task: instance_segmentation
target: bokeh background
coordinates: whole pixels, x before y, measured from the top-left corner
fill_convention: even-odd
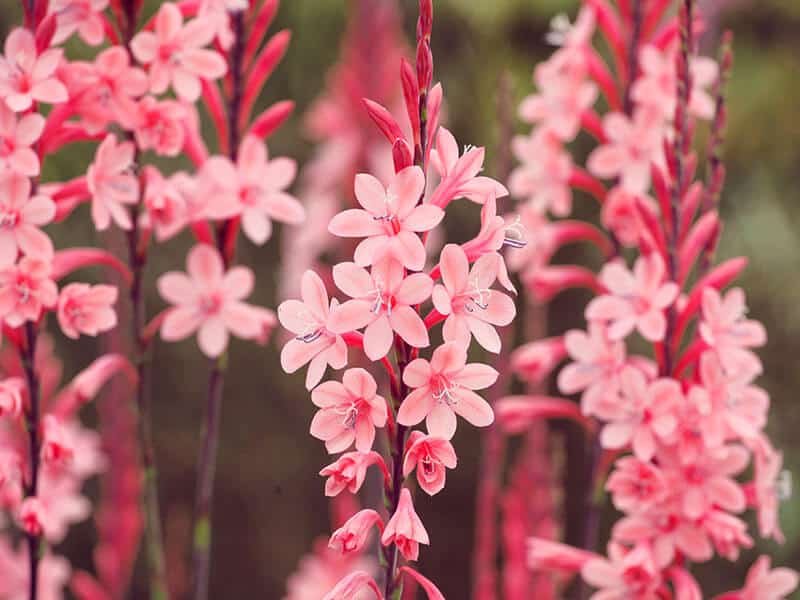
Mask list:
[[[730,122],[724,154],[729,176],[722,204],[726,224],[721,256],[747,255],[751,262],[741,282],[748,290],[751,315],[765,323],[771,336],[762,354],[767,371],[761,381],[774,399],[769,429],[776,445],[785,451],[786,468],[800,480],[800,359],[800,196],[797,183],[800,170],[800,3],[796,0],[701,0],[710,24],[701,46],[712,53],[724,28],[735,32],[735,64],[729,92]],[[300,376],[286,377],[279,368],[277,339],[265,349],[234,341],[225,398],[216,495],[212,598],[282,598],[287,577],[317,537],[330,531],[328,508],[317,471],[328,462],[323,446],[306,433],[313,410]],[[514,105],[532,89],[531,70],[550,50],[543,41],[551,17],[559,12],[576,13],[576,0],[436,0],[433,45],[437,79],[443,82],[447,104],[447,124],[460,142],[487,146],[489,175],[506,142],[498,132],[498,81],[509,72]],[[208,367],[193,341],[156,348],[155,428],[171,577],[182,580],[181,551],[188,541],[195,463]],[[301,121],[304,113],[325,88],[325,73],[337,58],[350,4],[344,0],[284,0],[272,31],[287,27],[294,32],[288,55],[271,79],[262,103],[288,98],[297,102],[296,114],[270,141],[271,154],[296,157],[302,166],[314,150]],[[432,549],[422,551],[421,567],[451,600],[469,598],[475,483],[480,440],[474,429],[463,427],[455,440],[460,459],[457,471],[448,475],[448,487],[433,500],[423,495],[417,503],[433,541]],[[263,249],[240,243],[240,258],[257,269],[256,303],[276,306],[280,237],[292,233],[284,228]],[[759,543],[758,549],[774,555],[777,563],[800,567],[800,492],[796,492],[781,509],[787,544]],[[717,562],[701,570],[709,592],[738,587],[754,553],[747,553],[738,564]],[[560,296],[551,308],[549,327],[553,334],[580,323],[583,294]],[[93,528],[90,522],[74,528],[63,550],[77,566],[90,569]],[[97,242],[83,210],[55,230],[58,246]],[[87,166],[92,150],[88,146],[51,159],[44,177],[70,177]],[[97,349],[92,341],[67,344],[57,332],[55,336],[68,375],[87,365]],[[181,267],[191,240],[186,235],[161,247],[150,273]],[[4,32],[20,18],[16,1],[0,0],[0,25]],[[405,31],[411,40],[416,14],[414,1],[399,1]],[[460,214],[457,228],[476,226],[476,212]],[[148,283],[150,311],[162,307],[150,278]],[[74,41],[68,49],[72,56],[90,56],[86,48]],[[128,400],[119,393],[100,402],[124,403]],[[596,260],[573,251],[564,260]],[[140,576],[133,597],[145,597]],[[147,0],[146,12],[153,13],[159,2]],[[180,167],[179,161],[165,165],[166,170]]]

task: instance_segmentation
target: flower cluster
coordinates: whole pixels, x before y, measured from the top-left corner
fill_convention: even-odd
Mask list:
[[[529,564],[535,570],[579,573],[586,584],[598,590],[592,598],[699,598],[703,594],[686,564],[710,561],[716,554],[732,561],[754,544],[742,515],[749,507],[755,510],[761,537],[783,540],[778,521],[781,458],[764,433],[770,398],[755,382],[763,367],[753,351],[767,341],[763,326],[748,317],[743,289],[724,290],[746,266],[743,257],[713,265],[721,228],[717,207],[724,176],[717,153],[726,117],[722,85],[731,60],[727,46],[719,62],[695,55],[693,2],[683,2],[678,17],[664,16],[668,3],[586,1],[574,25],[559,19],[548,38],[560,47],[534,71],[538,92],[523,101],[519,116],[535,125],[531,134],[514,139],[514,151],[521,163],[510,179],[511,193],[526,200],[515,217],[530,237],[528,247],[509,262],[538,301],[546,301],[568,287],[588,287],[597,295],[586,307],[587,330],[525,344],[511,357],[516,372],[527,381],[543,381],[565,358],[570,361],[557,375],[558,388],[565,395],[580,393],[580,414],[566,400],[532,395],[501,400],[500,417],[507,427],[517,431],[542,418],[578,419],[590,438],[593,486],[602,486],[623,516],[613,526],[606,556],[594,554],[595,532],[588,528],[583,551],[536,537],[529,541]],[[769,571],[769,559],[761,557],[744,588],[724,598],[783,598],[797,586],[797,576],[788,570]],[[562,244],[586,240],[603,252],[606,262],[598,276],[581,267],[551,264],[552,255]],[[569,216],[575,188],[597,198],[604,232],[569,220],[549,221],[547,215]],[[697,154],[691,149],[697,121],[712,122],[706,181],[696,180]],[[582,169],[572,161],[569,145],[583,131],[598,142]],[[612,50],[614,74],[591,44],[597,30]],[[638,337],[653,350],[650,356],[633,354],[627,342]],[[594,110],[601,95],[609,109],[602,119]]]
[[[415,509],[410,478],[414,473],[419,487],[431,497],[444,488],[447,469],[456,468],[457,458],[452,442],[460,417],[477,428],[490,425],[495,420],[491,408],[478,392],[494,384],[498,373],[489,365],[468,362],[467,354],[472,338],[489,351],[498,352],[501,344],[495,327],[509,325],[516,311],[507,291],[514,291],[499,252],[506,237],[504,221],[496,215],[496,199],[508,194],[502,184],[480,174],[484,158],[483,148],[468,148],[462,155],[452,134],[438,125],[443,93],[440,85],[432,86],[432,57],[429,44],[432,22],[432,2],[421,0],[417,34],[416,67],[401,59],[401,81],[411,134],[406,135],[389,110],[374,101],[364,100],[367,112],[391,145],[394,171],[382,179],[365,173],[356,175],[353,188],[357,206],[334,214],[327,229],[335,236],[357,240],[352,259],[333,265],[332,278],[342,297],[330,298],[322,279],[312,270],[303,275],[299,300],[287,300],[279,306],[278,319],[295,336],[283,348],[282,365],[290,373],[308,364],[306,383],[317,411],[310,426],[311,435],[325,442],[329,454],[344,453],[322,470],[328,496],[359,492],[370,466],[377,465],[383,474],[388,518],[368,507],[354,514],[330,538],[329,546],[346,554],[363,550],[374,526],[379,530],[385,573],[381,587],[366,571],[354,571],[341,580],[324,598],[350,598],[359,590],[371,590],[380,598],[393,596],[405,574],[417,581],[432,599],[443,597],[432,583],[410,567],[399,567],[399,559],[417,561],[420,545],[430,544],[429,534]],[[475,238],[463,244],[447,244],[429,264],[429,234],[443,223],[449,203],[461,197],[481,205],[481,229]],[[356,361],[353,348],[385,372],[385,394],[371,371],[349,365]],[[392,454],[387,458],[373,450],[377,434],[386,436]],[[431,330],[443,321],[443,343],[431,348]],[[341,378],[321,382],[327,367],[343,371]],[[434,185],[426,185],[435,172],[439,181]],[[413,429],[424,421],[425,429]],[[494,287],[497,281],[506,291]]]
[[[136,0],[25,2],[25,26],[10,31],[0,57],[0,311],[4,336],[19,355],[18,364],[0,383],[0,418],[3,422],[0,473],[3,507],[28,537],[28,549],[8,547],[9,560],[2,561],[3,597],[38,597],[58,597],[70,576],[68,563],[40,551],[40,541],[61,542],[70,523],[88,517],[90,507],[80,495],[81,482],[105,466],[96,437],[80,427],[76,412],[116,371],[125,370],[135,390],[140,428],[140,453],[146,473],[143,488],[151,585],[154,595],[167,598],[150,427],[148,388],[152,371],[147,352],[158,330],[165,341],[177,341],[195,334],[202,353],[213,359],[211,381],[223,380],[216,359],[225,354],[230,335],[264,342],[277,320],[271,311],[244,302],[255,286],[252,269],[234,264],[239,229],[252,242],[262,246],[271,236],[274,222],[296,224],[304,219],[304,207],[286,191],[296,177],[295,161],[269,155],[264,140],[287,118],[293,106],[285,101],[252,117],[260,91],[286,50],[290,36],[284,31],[261,44],[279,5],[275,0],[252,3],[235,2],[161,3],[152,20],[141,24],[141,3]],[[53,312],[65,337],[94,336],[115,329],[118,320],[132,324],[124,351],[133,346],[132,361],[117,353],[105,353],[59,394],[55,394],[56,369],[43,333],[46,313]],[[71,583],[75,593],[85,598],[115,596],[112,588],[128,578],[139,525],[133,516],[112,532],[100,518],[99,580],[80,572]],[[143,278],[153,242],[166,243],[188,228],[197,240],[187,257],[187,273],[171,272],[159,276],[157,289],[170,306],[153,317],[144,306]],[[84,248],[58,250],[41,227],[78,217],[80,205],[87,202],[94,229],[125,238],[129,252],[124,261],[104,250]],[[41,181],[42,163],[49,156],[76,142],[98,142],[93,159],[76,178]],[[114,307],[120,294],[115,286],[72,282],[59,287],[60,281],[78,269],[98,263],[116,270],[130,293],[131,314],[119,319]],[[76,35],[99,51],[89,60],[70,60],[60,46]],[[195,168],[166,174],[149,161],[187,155]],[[104,489],[136,514],[138,509],[129,484],[110,484]],[[138,462],[117,441],[107,448],[136,481]],[[206,141],[202,134],[198,104],[201,100],[214,124],[215,139]],[[201,476],[213,473],[213,454],[203,465]],[[197,589],[207,586],[207,573],[197,572]],[[114,574],[109,574],[108,560],[123,557]],[[205,563],[209,549],[196,550]],[[205,439],[205,447],[216,447],[215,440]]]

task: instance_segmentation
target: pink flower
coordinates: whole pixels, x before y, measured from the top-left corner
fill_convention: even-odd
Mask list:
[[[507,326],[513,319],[516,313],[514,303],[506,294],[489,289],[494,282],[498,273],[497,262],[503,259],[496,253],[486,254],[480,257],[470,270],[468,258],[462,248],[455,244],[447,244],[441,252],[440,263],[442,282],[434,287],[432,295],[433,304],[437,311],[447,317],[443,327],[443,336],[446,341],[454,341],[465,347],[469,346],[473,335],[480,345],[491,352],[498,353],[501,347],[501,341],[494,326]]]
[[[23,379],[19,377],[10,377],[0,381],[0,418],[4,417],[17,418],[22,414],[23,406],[23,391],[27,390]],[[2,488],[4,477],[0,468],[0,488]]]
[[[570,154],[565,151],[560,140],[556,138],[551,130],[544,128],[535,129],[529,136],[517,136],[511,141],[514,154],[521,164],[512,171],[509,181],[509,187],[513,196],[526,200],[540,212],[550,211],[555,216],[564,217],[570,214],[572,206],[572,190],[569,182],[573,171],[573,164]]]
[[[325,442],[328,452],[334,454],[348,449],[354,441],[357,451],[366,453],[370,451],[375,437],[375,427],[384,427],[388,417],[386,401],[383,397],[377,394],[377,385],[373,377],[364,369],[357,368],[345,370],[341,384],[337,381],[325,381],[312,391],[312,402],[320,409],[313,418],[310,430],[311,435]]]
[[[164,299],[175,306],[169,310],[161,326],[161,337],[167,341],[182,340],[198,330],[198,344],[205,355],[214,358],[223,353],[228,345],[229,331],[240,338],[251,339],[257,337],[261,329],[261,322],[253,307],[241,301],[252,292],[255,277],[249,268],[241,266],[234,267],[225,272],[223,261],[217,250],[205,243],[193,246],[187,257],[187,274],[172,271],[159,277],[157,284],[159,292]]]
[[[49,5],[49,12],[56,15],[57,28],[52,43],[59,46],[77,31],[82,40],[91,46],[97,46],[101,44],[105,37],[104,23],[102,14],[109,4],[108,0],[50,0]]]
[[[154,32],[142,31],[132,39],[132,50],[137,60],[149,66],[150,91],[155,94],[162,94],[171,85],[179,99],[189,102],[195,102],[201,94],[200,79],[213,80],[222,77],[227,71],[225,60],[216,51],[204,49],[215,37],[215,26],[213,21],[200,16],[184,25],[180,10],[176,4],[168,2],[162,4],[156,17]]]
[[[705,418],[703,425],[703,438],[710,446],[718,446],[733,436],[752,441],[766,424],[769,405],[769,396],[763,390],[750,384],[751,376],[747,371],[737,376],[729,375],[724,371],[717,356],[712,352],[705,352],[700,356],[699,371],[702,386],[694,386],[691,390],[691,398]]]
[[[477,363],[466,364],[467,353],[465,348],[453,341],[436,348],[430,361],[419,358],[408,364],[403,374],[404,383],[414,389],[403,401],[397,416],[398,424],[413,426],[425,419],[429,435],[450,440],[456,432],[456,413],[476,427],[486,427],[494,421],[493,411],[487,402],[473,391],[486,388],[494,384],[499,373],[488,365]]]
[[[310,390],[320,382],[328,365],[335,369],[342,369],[347,364],[347,347],[342,337],[330,330],[331,311],[336,309],[338,302],[333,298],[329,304],[328,295],[323,282],[317,274],[309,270],[304,273],[301,286],[301,300],[285,300],[278,308],[278,317],[282,325],[296,336],[288,341],[281,352],[281,365],[285,372],[293,373],[308,362],[309,366],[306,377],[306,387]]]
[[[248,134],[240,145],[236,166],[226,157],[214,156],[204,164],[202,176],[207,180],[212,192],[224,197],[217,199],[222,207],[235,207],[235,212],[241,214],[241,222],[244,233],[252,242],[261,245],[272,236],[272,219],[294,225],[301,223],[305,217],[305,212],[298,200],[284,191],[295,180],[296,164],[293,160],[281,157],[269,160],[266,146],[258,137]]]
[[[654,201],[648,196],[632,192],[622,186],[615,186],[608,194],[602,208],[601,219],[604,226],[615,234],[620,243],[627,247],[634,247],[639,244],[643,230],[642,220],[637,209],[637,202],[644,202],[647,206],[652,208],[652,212],[656,214],[656,207]]]
[[[617,393],[619,373],[626,364],[626,354],[624,342],[609,339],[606,327],[597,323],[589,323],[588,332],[573,330],[566,333],[564,337],[565,349],[574,362],[567,365],[559,373],[557,382],[559,390],[566,395],[585,390],[583,397],[584,411],[590,412],[596,399],[604,399],[607,395]]]
[[[41,136],[45,123],[44,117],[37,113],[32,113],[22,116],[18,119],[16,114],[3,103],[0,103],[0,169],[6,169],[28,177],[34,177],[39,175],[40,169],[39,157],[31,147]]]
[[[356,599],[360,599],[365,588],[370,590],[374,593],[374,597],[378,600],[382,600],[382,594],[374,580],[369,574],[363,571],[355,571],[348,574],[335,585],[321,600],[343,600],[352,598]]]
[[[386,476],[388,473],[382,457],[376,451],[366,452],[349,452],[342,455],[333,463],[322,469],[319,474],[328,478],[325,487],[325,495],[329,497],[336,496],[346,489],[352,494],[356,494],[362,486],[369,466],[375,464],[379,465]]]
[[[679,477],[672,485],[681,492],[683,513],[690,519],[697,519],[703,516],[705,512],[715,506],[726,511],[735,513],[742,512],[746,507],[746,498],[742,488],[733,478],[747,467],[750,455],[744,447],[736,445],[727,445],[700,455],[687,464],[681,464],[677,456],[671,453],[665,453],[659,456],[665,471],[671,471]]]
[[[15,112],[27,111],[35,102],[54,104],[66,102],[68,98],[67,90],[63,83],[56,78],[56,71],[61,61],[63,53],[61,49],[49,49],[38,55],[33,34],[26,29],[16,28],[9,33],[4,46],[4,56],[0,56],[0,98],[3,98],[8,108]]]
[[[663,52],[651,44],[642,46],[639,55],[641,74],[631,86],[631,98],[639,104],[653,106],[662,112],[665,119],[673,119],[677,97],[676,47]],[[706,57],[695,57],[690,60],[690,69],[692,84],[689,102],[689,113],[703,119],[711,119],[714,114],[714,101],[705,89],[717,79],[718,65],[713,59]]]
[[[458,146],[454,137],[446,128],[440,127],[437,134],[436,147],[431,153],[430,161],[442,179],[432,194],[429,203],[434,206],[444,208],[454,199],[464,197],[483,205],[488,198],[500,198],[508,195],[508,190],[500,183],[488,177],[478,175],[483,168],[485,153],[484,148],[466,147],[463,155],[459,157]]]
[[[31,196],[31,183],[28,178],[17,174],[12,174],[0,179],[0,268],[10,266],[16,261],[19,250],[27,256],[44,260],[52,259],[54,250],[50,238],[38,228],[53,221],[56,211],[55,203],[49,198],[42,195]]]
[[[646,510],[662,501],[666,498],[668,491],[667,479],[658,466],[631,456],[621,458],[615,463],[613,471],[606,482],[605,489],[612,494],[614,506],[621,511],[630,512]]]
[[[726,594],[717,598],[717,600],[783,600],[796,590],[800,579],[796,571],[786,568],[771,569],[771,558],[762,554],[751,568],[747,576],[745,586],[742,590]]]
[[[403,266],[394,261],[387,261],[372,267],[372,275],[354,263],[340,263],[333,268],[333,277],[336,285],[353,299],[344,303],[332,311],[328,325],[333,333],[340,334],[366,327],[363,341],[365,354],[373,361],[380,360],[388,353],[392,345],[394,332],[409,344],[417,348],[429,346],[429,336],[423,321],[413,307],[425,301],[431,294],[433,283],[428,274],[418,273],[404,277]]]
[[[158,169],[149,165],[144,168],[145,186],[143,200],[146,211],[142,213],[140,217],[143,228],[155,230],[156,240],[161,241],[167,240],[178,234],[188,222],[188,212],[186,199],[176,184],[179,179],[179,175],[174,175],[166,180]]]
[[[135,205],[139,200],[139,183],[137,177],[130,172],[133,166],[135,148],[133,143],[128,141],[117,144],[116,136],[109,134],[99,146],[94,161],[89,167],[87,174],[87,184],[92,197],[92,218],[97,229],[101,231],[108,228],[112,220],[121,228],[127,230],[132,227],[131,217],[123,205]]]
[[[554,337],[541,339],[518,346],[511,354],[511,368],[522,379],[533,384],[540,384],[550,375],[558,364],[567,356],[567,352],[564,337]]]
[[[366,543],[373,526],[377,525],[382,532],[383,528],[383,521],[380,516],[376,511],[369,509],[364,509],[354,515],[338,529],[332,534],[329,543],[329,547],[344,554],[360,552]]]
[[[620,376],[620,398],[613,400],[608,400],[606,405],[597,405],[594,412],[602,419],[609,422],[602,428],[600,439],[603,447],[614,449],[624,448],[630,443],[636,457],[644,461],[650,460],[655,454],[657,441],[666,441],[674,432],[678,423],[678,412],[685,400],[678,380],[663,378],[649,384],[644,374],[635,367],[628,366],[623,369]]]
[[[656,162],[661,158],[661,150],[663,124],[658,113],[641,107],[635,111],[632,120],[619,112],[606,115],[603,122],[604,129],[609,141],[592,152],[587,159],[587,167],[593,174],[605,178],[620,177],[622,186],[634,193],[644,193],[650,181],[651,163]]]
[[[421,169],[415,166],[406,168],[394,175],[387,189],[378,179],[368,174],[357,174],[355,181],[355,196],[362,209],[348,209],[336,215],[329,225],[329,232],[341,237],[364,237],[355,250],[354,259],[356,264],[363,267],[382,262],[389,257],[394,259],[410,270],[418,271],[423,268],[425,261],[425,248],[417,233],[428,231],[438,225],[444,216],[444,210],[430,204],[420,204],[425,185],[425,178]]]
[[[59,298],[57,312],[59,324],[64,334],[76,340],[80,334],[91,336],[96,336],[100,333],[113,329],[117,323],[117,316],[113,306],[117,302],[118,292],[116,287],[108,285],[92,285],[81,283],[70,283],[62,289]]]
[[[528,96],[520,105],[519,112],[521,118],[530,123],[540,123],[549,129],[560,139],[565,142],[573,140],[579,131],[581,119],[584,112],[592,107],[597,97],[597,86],[585,78],[586,72],[582,53],[566,49],[556,52],[548,61],[537,66],[534,72],[534,80],[539,90],[538,94]]]
[[[612,542],[609,546],[609,559],[592,559],[586,562],[581,570],[581,575],[586,582],[601,590],[591,596],[589,600],[659,600],[660,596],[657,591],[661,584],[661,578],[652,556],[646,546],[638,546],[632,550],[628,550]]]
[[[41,536],[46,526],[47,515],[42,503],[39,498],[33,496],[29,496],[22,501],[17,516],[20,527],[28,534],[36,536]]]
[[[380,542],[385,546],[394,543],[406,560],[417,560],[419,553],[419,544],[429,545],[430,541],[428,534],[422,522],[415,511],[411,495],[408,489],[404,487],[401,492],[396,511],[386,525]]]
[[[732,288],[723,298],[717,290],[710,286],[703,290],[702,303],[702,320],[699,326],[699,332],[704,342],[714,349],[726,371],[734,373],[744,371],[751,373],[761,373],[761,364],[749,349],[766,344],[766,332],[762,324],[757,321],[744,318],[747,311],[744,291],[740,288]]]
[[[600,274],[600,281],[610,292],[593,300],[587,305],[586,316],[591,321],[610,321],[608,333],[610,339],[617,340],[623,339],[636,328],[647,341],[655,342],[663,340],[666,333],[666,320],[665,311],[677,297],[679,289],[675,283],[664,281],[666,271],[663,261],[658,254],[655,253],[637,258],[632,274],[624,265],[616,261],[606,264]]]
[[[128,129],[133,126],[137,103],[132,99],[143,95],[147,90],[148,85],[146,76],[142,70],[130,65],[130,56],[123,46],[114,46],[99,53],[92,65],[92,83],[81,97],[81,115],[91,131],[100,131],[110,122],[119,122]]]
[[[41,315],[43,308],[52,308],[56,305],[58,298],[58,290],[56,285],[50,278],[52,266],[48,263],[34,258],[24,257],[17,264],[0,271],[0,313],[9,327],[18,327],[27,321],[36,321]]]
[[[187,112],[185,107],[178,102],[169,100],[159,101],[149,95],[143,97],[136,105],[132,118],[133,128],[137,144],[141,150],[153,150],[157,155],[174,157],[178,155],[183,148],[185,137],[185,131],[183,123]]]
[[[417,468],[417,480],[421,488],[427,493],[432,496],[444,489],[446,476],[446,468],[453,469],[457,467],[457,457],[452,445],[448,440],[426,435],[419,431],[413,431],[407,440],[405,456],[403,464],[403,476],[407,478],[413,470]]]
[[[74,456],[74,451],[69,442],[65,433],[62,425],[54,415],[45,415],[42,421],[42,437],[41,454],[42,462],[50,467],[58,467],[71,462]]]
[[[762,439],[761,443],[756,444],[754,452],[754,479],[752,485],[751,502],[756,508],[760,535],[764,538],[772,538],[779,543],[783,543],[785,539],[779,523],[779,511],[780,503],[791,491],[786,489],[787,482],[783,477],[785,473],[783,469],[783,456],[781,452],[776,452],[766,440]]]

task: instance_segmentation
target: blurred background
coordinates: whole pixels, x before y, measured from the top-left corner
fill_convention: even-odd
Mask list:
[[[760,383],[771,393],[773,404],[769,430],[776,446],[784,450],[786,468],[800,480],[800,367],[800,208],[797,182],[800,170],[800,3],[796,0],[701,0],[709,22],[702,49],[714,54],[721,30],[734,31],[735,64],[729,93],[730,121],[724,155],[729,176],[722,204],[726,225],[720,257],[747,254],[751,263],[740,283],[748,290],[751,315],[765,323],[771,337],[761,354],[767,371]],[[317,537],[330,532],[330,519],[319,469],[329,461],[322,445],[307,434],[313,411],[301,375],[286,377],[279,367],[280,338],[276,336],[266,349],[234,341],[224,402],[222,438],[216,491],[212,598],[283,598],[286,579]],[[560,11],[574,16],[578,3],[573,0],[436,0],[434,34],[435,78],[443,82],[447,106],[446,124],[461,143],[487,146],[487,174],[503,168],[508,142],[498,131],[498,86],[507,71],[513,107],[532,90],[531,73],[535,64],[551,52],[543,40],[551,18]],[[208,367],[193,341],[156,347],[155,430],[171,577],[182,581],[181,550],[188,542],[196,456]],[[341,0],[285,0],[271,31],[286,27],[294,32],[290,49],[268,85],[263,104],[289,98],[298,104],[292,119],[270,139],[270,154],[295,157],[302,167],[315,150],[302,117],[326,86],[325,74],[337,59],[351,3]],[[460,460],[444,491],[432,499],[421,495],[417,503],[434,545],[421,551],[421,570],[438,584],[448,599],[469,598],[476,473],[480,441],[475,429],[462,427],[454,440]],[[284,228],[262,249],[240,242],[240,260],[256,268],[258,287],[253,301],[274,308],[277,304],[281,236],[293,233]],[[787,544],[759,543],[758,549],[774,555],[776,563],[800,567],[800,491],[781,507]],[[709,593],[739,587],[755,551],[734,564],[719,561],[699,571]],[[550,311],[549,328],[552,334],[580,324],[586,296],[577,293],[557,298]],[[89,522],[74,528],[63,549],[77,567],[91,569],[93,525]],[[87,146],[53,158],[46,166],[45,178],[69,178],[85,168],[93,150]],[[95,237],[82,210],[65,224],[54,228],[58,246],[106,242]],[[87,365],[97,350],[92,341],[67,342],[56,332],[57,347],[68,375]],[[191,240],[187,234],[159,248],[149,274],[181,267]],[[398,4],[406,37],[412,39],[416,14],[415,2],[404,0]],[[4,32],[20,18],[16,1],[0,0],[0,23]],[[459,213],[453,233],[463,235],[477,226],[477,211]],[[149,278],[149,313],[162,307]],[[68,50],[72,56],[92,56],[85,46],[73,41]],[[559,258],[572,261],[597,260],[574,251]],[[119,392],[99,402],[126,402]],[[139,576],[134,597],[145,597]],[[145,11],[152,13],[159,3],[148,0]],[[181,161],[164,165],[165,171],[180,167]]]

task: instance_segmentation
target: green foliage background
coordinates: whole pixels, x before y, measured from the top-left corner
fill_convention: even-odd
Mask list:
[[[797,407],[800,384],[800,212],[797,180],[800,173],[800,4],[795,0],[708,0],[702,4],[722,13],[704,39],[704,48],[713,52],[721,29],[734,30],[736,58],[729,96],[730,126],[724,153],[729,176],[722,207],[726,224],[721,257],[747,254],[751,262],[740,284],[747,288],[752,316],[765,322],[771,338],[762,354],[767,371],[761,382],[772,395],[773,407],[769,429],[777,445],[785,450],[786,467],[800,479],[800,411]],[[235,341],[226,393],[217,493],[212,598],[281,598],[285,579],[316,537],[329,531],[327,508],[317,470],[327,462],[322,445],[307,435],[312,409],[300,376],[285,377],[280,370],[275,341],[266,350]],[[498,78],[506,69],[512,74],[515,103],[531,91],[530,71],[549,51],[542,40],[550,18],[558,11],[576,12],[575,0],[436,0],[433,45],[437,78],[443,82],[448,105],[448,124],[460,142],[488,146],[490,166],[497,151],[496,94]],[[188,539],[195,460],[207,377],[206,364],[192,340],[177,345],[158,344],[154,355],[159,372],[155,393],[156,435],[168,545],[174,559]],[[348,4],[343,0],[284,0],[274,29],[286,27],[294,31],[289,53],[269,83],[262,103],[290,97],[298,103],[295,115],[270,141],[271,154],[307,159],[312,148],[303,134],[299,117],[324,87],[324,73],[336,58]],[[464,426],[455,439],[461,464],[437,498],[420,497],[418,505],[432,538],[433,548],[422,550],[421,567],[451,599],[468,598],[478,435]],[[262,249],[240,243],[241,260],[257,268],[256,302],[275,307],[278,237]],[[800,503],[796,492],[782,509],[786,546],[759,542],[758,549],[774,554],[778,563],[800,567]],[[739,587],[753,552],[734,565],[720,561],[699,570],[709,592]],[[86,169],[92,150],[86,146],[50,159],[44,178],[68,178]],[[579,323],[585,296],[568,293],[553,304],[550,328],[556,333]],[[82,210],[64,225],[52,227],[59,247],[97,241],[88,224],[88,211]],[[75,527],[63,550],[79,568],[91,568],[92,524]],[[55,332],[69,374],[85,366],[97,350],[93,342],[68,343]],[[191,240],[185,236],[162,247],[150,273],[181,267]],[[0,23],[5,31],[20,18],[16,2],[0,0]],[[406,31],[413,36],[416,10],[413,1],[402,1]],[[70,56],[92,55],[80,42],[70,43]],[[162,305],[149,281],[150,313]],[[180,561],[171,563],[171,576],[182,578]],[[140,576],[134,597],[145,597]],[[101,401],[124,404],[127,398],[105,398]],[[146,11],[153,12],[159,3],[149,0]],[[474,227],[477,216],[471,213],[467,224]]]

